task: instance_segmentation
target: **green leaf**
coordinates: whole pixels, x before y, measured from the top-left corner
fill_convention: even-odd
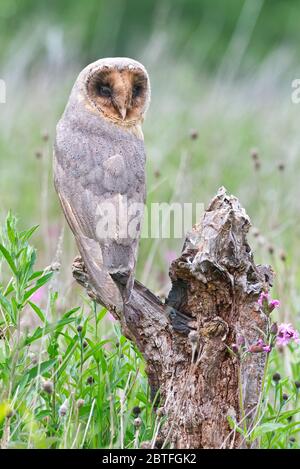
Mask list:
[[[19,236],[22,241],[25,242],[30,239],[33,234],[39,227],[39,225],[36,225],[34,226],[28,230],[20,232]]]
[[[55,323],[49,324],[48,324],[44,327],[38,327],[35,331],[32,336],[29,336],[25,339],[24,344],[25,346],[30,344],[44,336],[50,333],[58,330],[64,326],[76,320],[76,318],[72,317],[70,318],[66,318],[59,321]]]
[[[17,385],[18,386],[20,387],[20,390],[24,388],[27,385],[34,379],[39,375],[42,375],[48,371],[53,367],[56,362],[56,359],[51,359],[35,366],[23,375],[21,379]]]
[[[286,424],[280,423],[264,423],[255,429],[252,435],[253,439],[257,438],[262,435],[269,432],[276,431],[282,429],[286,427]]]
[[[107,313],[107,309],[106,308],[102,308],[98,314],[97,317],[97,324],[104,318]]]
[[[146,405],[150,404],[149,403],[147,396],[142,392],[138,391],[136,395],[136,398],[141,402]]]
[[[2,402],[0,402],[0,423],[4,420],[6,416],[9,412],[11,408],[8,402],[4,401]]]
[[[63,320],[63,318],[67,318],[71,315],[75,313],[80,310],[80,307],[75,307],[77,308],[74,308],[65,313],[62,317]]]
[[[10,215],[7,219],[6,226],[7,230],[7,234],[8,238],[12,245],[15,245],[16,243],[16,238],[14,230],[11,225],[10,219],[11,219]]]
[[[42,311],[37,305],[29,301],[28,300],[29,305],[30,305],[37,315],[45,325],[46,321],[47,322],[43,312]]]
[[[44,409],[46,410],[42,410],[35,415],[37,416],[35,416],[37,420],[42,420],[44,417],[52,415],[51,414],[51,410],[49,409]]]
[[[34,272],[28,279],[28,281],[31,281],[42,275],[43,275],[44,271],[36,271],[38,272]]]
[[[57,381],[66,368],[69,361],[73,356],[75,350],[77,346],[78,338],[78,336],[75,336],[71,347],[69,345],[68,349],[68,353],[65,353],[63,360],[60,366],[59,367],[57,375]]]
[[[40,288],[49,281],[52,276],[53,276],[53,272],[49,272],[38,279],[35,286],[26,292],[23,299],[23,304],[29,298]]]
[[[12,321],[13,317],[13,313],[12,309],[11,304],[0,291],[0,303],[3,308],[9,315]]]
[[[0,243],[0,250],[2,253],[7,262],[15,276],[18,274],[17,269],[13,260],[11,256],[4,246]]]
[[[89,358],[92,356],[94,356],[95,360],[98,361],[98,357],[97,352],[102,348],[104,344],[109,343],[113,342],[112,341],[107,339],[99,342],[94,346],[93,346],[91,341],[87,338],[86,340],[90,347],[88,351],[84,356],[83,363]]]
[[[107,363],[105,355],[102,349],[100,349],[96,355],[95,353],[95,358],[96,362],[97,360],[96,356],[98,355],[100,361],[103,374],[107,371]]]
[[[75,344],[76,343],[80,340],[79,339],[78,335],[75,335],[71,340],[69,343],[67,348],[64,354],[64,358],[68,355],[73,348]]]

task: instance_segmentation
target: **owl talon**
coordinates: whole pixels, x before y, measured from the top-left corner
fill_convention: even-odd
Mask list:
[[[168,311],[168,316],[172,325],[172,326],[175,331],[188,336],[190,332],[195,329],[191,326],[192,318],[169,306]]]

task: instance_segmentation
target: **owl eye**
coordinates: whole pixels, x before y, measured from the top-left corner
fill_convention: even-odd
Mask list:
[[[99,94],[102,96],[109,98],[112,96],[112,91],[110,87],[106,85],[100,85],[99,88]]]
[[[132,97],[135,98],[141,95],[143,88],[141,85],[134,85],[133,88],[132,93]]]

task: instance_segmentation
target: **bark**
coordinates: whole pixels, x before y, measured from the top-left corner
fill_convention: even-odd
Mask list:
[[[239,336],[244,336],[247,345],[254,344],[266,327],[266,317],[259,307],[257,301],[261,291],[269,289],[272,281],[271,267],[255,265],[246,237],[250,227],[250,219],[235,197],[227,195],[225,189],[221,188],[211,202],[200,221],[186,237],[182,253],[170,266],[171,290],[165,304],[143,285],[136,281],[130,302],[123,312],[112,306],[112,313],[120,320],[123,333],[135,342],[145,359],[147,366],[147,372],[153,396],[159,391],[161,412],[165,415],[166,423],[161,427],[160,440],[176,448],[235,448],[243,444],[241,436],[230,429],[228,417],[238,422],[246,415],[245,422],[250,426],[255,414],[260,393],[266,355],[260,353],[250,354],[242,363],[227,350]],[[73,265],[73,274],[77,281],[86,287],[89,295],[100,304],[107,304],[105,298],[101,298],[92,285],[81,259],[77,258]],[[239,381],[243,392],[243,405],[241,405]]]

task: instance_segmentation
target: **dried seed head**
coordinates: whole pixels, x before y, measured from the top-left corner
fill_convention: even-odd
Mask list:
[[[30,356],[32,365],[36,365],[38,362],[38,358],[35,354],[31,354]]]
[[[46,131],[42,133],[42,138],[45,142],[49,140],[49,133]]]
[[[280,256],[280,258],[282,262],[286,262],[286,255],[284,251],[281,251]]]
[[[86,383],[90,385],[92,385],[94,382],[94,378],[91,376],[90,375],[87,379]]]
[[[189,340],[191,344],[197,344],[198,342],[199,337],[197,331],[191,331],[188,336]]]
[[[278,326],[276,322],[272,324],[270,329],[270,333],[273,335],[277,335],[278,331]]]
[[[252,148],[250,152],[252,159],[255,161],[259,159],[258,149],[256,148]]]
[[[256,160],[254,166],[255,170],[258,171],[260,170],[261,166],[261,164],[259,160]]]
[[[151,449],[151,445],[152,446],[150,441],[145,441],[141,442],[141,446],[140,444],[141,449]]]
[[[196,129],[192,129],[190,132],[190,137],[193,141],[194,140],[198,139],[199,135],[198,131]]]
[[[53,385],[52,381],[48,380],[47,380],[42,383],[42,387],[43,391],[44,391],[48,394],[52,394],[53,392]]]
[[[85,402],[84,399],[78,399],[77,402],[77,407],[80,408],[83,406]]]
[[[61,406],[59,410],[59,414],[62,418],[63,417],[65,416],[67,412],[67,408],[65,406]]]
[[[138,417],[134,419],[134,425],[137,429],[138,428],[141,426],[142,422],[141,418],[139,417]]]
[[[14,414],[14,412],[12,408],[9,408],[6,413],[5,417],[8,419],[12,418]]]
[[[268,252],[272,255],[273,255],[275,250],[273,245],[269,245],[268,248]]]
[[[141,412],[141,408],[138,406],[136,406],[132,409],[133,415],[138,416]]]
[[[254,227],[252,230],[252,233],[254,237],[258,237],[260,234],[260,233],[258,229]]]
[[[165,412],[163,407],[159,407],[156,411],[156,413],[157,417],[161,418],[162,417],[165,415]]]
[[[157,437],[155,443],[155,448],[158,449],[162,449],[162,447],[164,443],[165,439],[164,441],[164,438],[160,437]]]
[[[62,265],[58,262],[53,262],[49,267],[48,265],[48,270],[52,272],[58,272],[60,270],[61,266]]]
[[[281,377],[281,376],[277,371],[273,376],[272,378],[275,383],[276,381],[276,383],[280,381]]]
[[[63,417],[67,414],[68,408],[68,402],[66,399],[63,404],[60,406],[59,410],[59,414],[62,418]]]
[[[260,235],[257,237],[257,240],[259,244],[259,245],[264,246],[265,246],[266,242],[266,240],[264,236]]]

